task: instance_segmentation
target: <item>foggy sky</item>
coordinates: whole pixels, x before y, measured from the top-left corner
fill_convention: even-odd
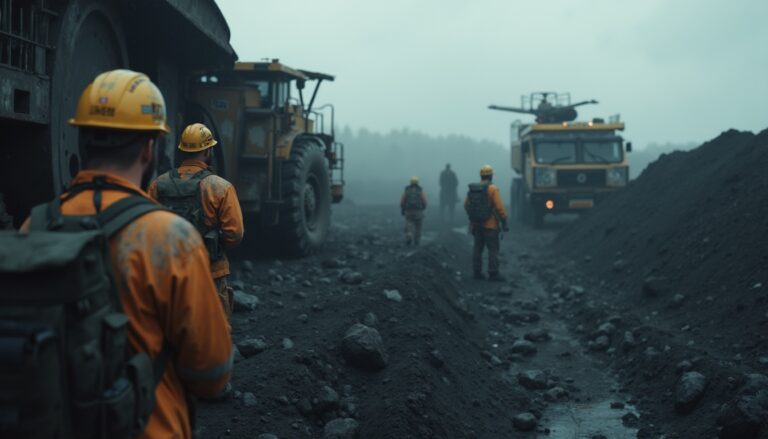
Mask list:
[[[574,100],[597,99],[601,104],[580,110],[580,119],[620,113],[628,128],[624,136],[640,146],[650,142],[683,142],[708,140],[729,127],[757,131],[768,127],[768,0],[657,0],[630,1],[589,0],[579,1],[455,0],[283,0],[277,1],[217,0],[233,32],[231,41],[242,61],[278,57],[289,66],[336,74],[337,82],[323,85],[317,102],[333,102],[337,108],[337,125],[385,131],[407,127],[434,135],[461,134],[508,144],[508,123],[519,116],[487,110],[487,104],[518,105],[521,94],[542,90],[569,91]]]

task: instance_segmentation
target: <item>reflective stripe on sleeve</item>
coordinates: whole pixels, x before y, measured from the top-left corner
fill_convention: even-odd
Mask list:
[[[233,368],[234,358],[234,349],[233,349],[228,360],[224,363],[206,370],[197,370],[182,368],[178,368],[178,375],[182,380],[193,381],[210,381],[218,379],[227,373],[231,372]]]

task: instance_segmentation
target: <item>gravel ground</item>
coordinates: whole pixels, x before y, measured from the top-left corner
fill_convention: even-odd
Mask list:
[[[668,155],[653,165],[623,193],[576,222],[550,221],[544,230],[534,231],[517,226],[502,241],[502,272],[509,279],[502,283],[470,280],[470,240],[461,224],[440,228],[434,212],[428,212],[423,246],[416,248],[403,245],[402,221],[396,206],[355,206],[349,203],[336,207],[332,237],[324,251],[303,260],[248,259],[236,254],[233,282],[240,294],[232,335],[241,352],[233,378],[234,395],[226,401],[200,404],[198,420],[202,437],[293,438],[499,438],[522,437],[563,438],[766,438],[768,395],[766,336],[768,292],[766,274],[768,167],[766,134],[728,132],[696,151]]]

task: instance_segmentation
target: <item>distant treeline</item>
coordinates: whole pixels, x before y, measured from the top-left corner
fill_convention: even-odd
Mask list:
[[[496,181],[504,188],[508,188],[512,174],[508,147],[488,140],[480,140],[458,135],[452,135],[435,137],[405,128],[382,134],[363,129],[355,131],[347,127],[338,132],[338,139],[346,145],[346,193],[349,200],[359,204],[399,202],[399,196],[411,176],[418,176],[431,202],[437,203],[439,189],[438,176],[448,162],[459,178],[459,191],[462,198],[467,184],[479,180],[479,168],[485,164],[491,164],[497,172]]]
[[[480,167],[485,164],[491,164],[496,172],[495,182],[501,187],[503,196],[507,201],[510,182],[514,172],[511,168],[509,147],[489,140],[479,140],[459,135],[433,136],[406,128],[383,133],[374,132],[363,128],[356,131],[346,127],[337,132],[338,140],[346,144],[346,199],[358,204],[385,204],[398,202],[402,190],[412,175],[419,177],[430,201],[437,203],[439,188],[438,179],[447,162],[451,164],[459,179],[459,194],[462,199],[467,185],[479,179],[478,174]],[[643,148],[639,148],[630,154],[630,172],[633,179],[651,162],[661,154],[677,150],[692,149],[696,144],[659,144],[653,143]]]

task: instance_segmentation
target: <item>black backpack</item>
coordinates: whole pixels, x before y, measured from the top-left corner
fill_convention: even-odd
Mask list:
[[[139,216],[162,208],[132,190],[98,179],[93,183],[72,187],[66,200],[85,189],[94,189],[94,204],[99,207],[102,189],[118,189],[132,194],[93,216],[60,215],[61,199],[33,208],[31,215],[30,231],[27,235],[8,230],[0,232],[0,398],[0,438],[83,438],[126,439],[135,437],[143,431],[154,406],[155,391],[170,356],[170,350],[165,347],[154,363],[146,353],[131,352],[128,341],[128,318],[123,312],[113,275],[108,239]]]
[[[404,210],[422,210],[424,209],[422,197],[422,188],[419,186],[410,185],[405,188],[405,197]]]
[[[467,207],[467,212],[471,223],[482,223],[486,221],[492,216],[494,212],[488,196],[488,185],[481,183],[473,183],[468,185],[469,189],[467,195],[468,204]]]
[[[189,221],[199,232],[209,253],[210,261],[216,261],[222,258],[222,251],[219,244],[220,233],[218,229],[208,227],[205,223],[202,203],[201,186],[202,181],[214,173],[207,169],[199,171],[186,180],[182,179],[177,169],[172,169],[168,174],[168,180],[157,179],[157,187],[158,201],[175,213]]]

